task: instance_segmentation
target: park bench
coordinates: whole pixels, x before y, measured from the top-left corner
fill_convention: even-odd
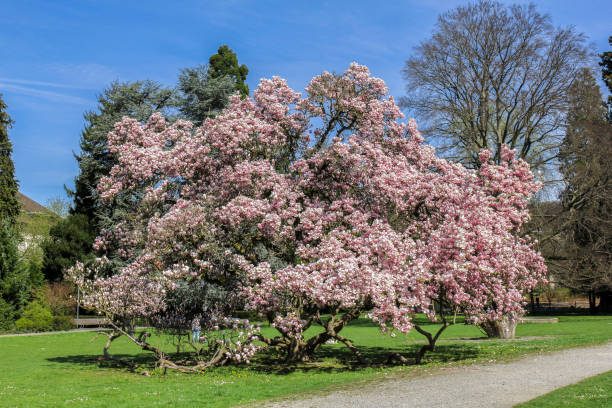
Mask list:
[[[77,328],[80,327],[97,327],[106,326],[108,323],[107,319],[103,318],[82,318],[78,319],[73,319],[73,323]]]

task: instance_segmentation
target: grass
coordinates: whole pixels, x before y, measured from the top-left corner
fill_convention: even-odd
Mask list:
[[[163,405],[182,406],[225,407],[297,393],[314,391],[350,382],[369,381],[394,376],[418,375],[433,368],[478,362],[491,362],[510,359],[526,354],[578,346],[600,344],[612,340],[612,316],[561,316],[557,324],[522,324],[517,329],[518,340],[513,341],[487,340],[477,327],[462,325],[452,326],[443,334],[436,351],[425,356],[425,365],[385,367],[384,362],[390,352],[400,352],[407,356],[414,354],[424,342],[418,333],[393,338],[381,335],[376,327],[366,319],[359,319],[343,330],[343,334],[355,343],[372,363],[367,366],[359,365],[350,351],[338,344],[324,346],[318,354],[315,362],[288,366],[279,363],[269,354],[256,359],[252,365],[229,366],[209,371],[201,375],[189,375],[170,372],[165,376],[144,377],[117,367],[110,362],[100,358],[105,339],[101,337],[90,343],[93,333],[82,333],[0,338],[0,406],[159,406]],[[123,356],[145,361],[151,358],[124,339],[118,339],[110,350]],[[170,350],[173,348],[168,338],[157,336],[154,341]],[[432,331],[437,325],[427,325]]]
[[[584,407],[612,407],[612,370],[608,372],[586,379],[578,383],[559,389],[517,406],[521,408],[546,408],[569,407],[581,408]]]

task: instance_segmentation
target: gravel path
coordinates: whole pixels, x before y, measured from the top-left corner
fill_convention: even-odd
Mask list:
[[[63,331],[36,332],[34,333],[17,333],[0,335],[0,338],[5,337],[31,336],[61,334],[80,332],[88,332],[92,331],[109,330],[105,328],[80,328],[78,329],[74,329]]]
[[[289,407],[294,408],[327,407],[342,408],[373,407],[377,408],[394,407],[426,408],[439,407],[509,407],[529,400],[558,388],[577,382],[588,377],[612,370],[612,342],[604,346],[566,350],[526,357],[509,363],[436,370],[432,373],[422,377],[395,379],[332,392],[327,395],[309,396],[299,400],[286,400],[263,403],[267,407]]]

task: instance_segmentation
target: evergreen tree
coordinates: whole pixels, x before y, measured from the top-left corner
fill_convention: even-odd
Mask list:
[[[138,197],[127,197],[122,200],[116,200],[110,205],[101,203],[97,190],[97,186],[101,178],[109,174],[116,161],[108,151],[107,134],[114,129],[114,125],[125,116],[144,122],[155,112],[162,112],[168,116],[175,104],[174,92],[153,81],[147,80],[126,83],[114,82],[98,96],[98,107],[96,111],[90,111],[83,114],[86,124],[81,136],[80,144],[81,154],[75,154],[79,167],[79,173],[75,180],[75,187],[73,191],[65,188],[74,201],[70,216],[60,222],[51,230],[49,239],[43,242],[43,272],[48,280],[61,280],[65,269],[73,265],[75,261],[84,261],[93,254],[92,245],[95,237],[102,228],[115,224],[120,215],[119,208],[131,205],[130,201]]]
[[[42,276],[40,276],[40,271],[35,265],[22,262],[19,257],[18,247],[19,237],[16,230],[16,226],[11,224],[8,220],[0,220],[0,329],[7,329],[11,327],[15,318],[17,318],[21,310],[29,300],[32,293],[32,289],[39,286],[42,282]]]
[[[563,174],[566,187],[561,196],[565,212],[565,252],[568,260],[565,266],[564,283],[574,290],[588,295],[593,310],[597,296],[600,300],[600,309],[612,309],[612,272],[610,268],[612,261],[612,222],[610,215],[612,208],[612,165],[610,161],[612,154],[612,125],[606,119],[606,113],[599,88],[590,71],[584,69],[576,78],[569,90],[570,100],[567,131],[559,156],[562,164],[559,171]]]
[[[599,64],[602,68],[602,78],[608,89],[611,94],[612,92],[612,50],[604,52],[600,56],[601,60]],[[609,120],[612,121],[612,95],[609,95],[608,98]],[[612,36],[610,36],[608,40],[609,43],[612,47]]]
[[[177,88],[179,92],[178,101],[179,110],[184,117],[193,122],[195,126],[200,126],[206,118],[210,118],[214,117],[218,114],[228,105],[229,97],[235,90],[235,85],[234,81],[230,76],[212,77],[208,68],[206,65],[201,65],[194,68],[184,68],[179,75]]]
[[[18,188],[18,184],[14,174],[14,165],[11,157],[12,151],[12,145],[9,139],[8,130],[11,126],[13,122],[10,117],[6,112],[7,107],[2,98],[2,94],[0,94],[0,220],[8,220],[12,225],[15,221],[20,212],[20,205],[17,198]]]
[[[75,190],[68,193],[74,198],[73,213],[84,214],[94,221],[94,226],[100,227],[100,212],[101,208],[96,188],[101,177],[108,175],[116,160],[108,153],[107,142],[107,134],[114,129],[114,124],[119,122],[124,115],[140,121],[146,121],[152,113],[166,110],[174,105],[173,91],[163,87],[156,82],[147,80],[127,83],[114,82],[98,96],[98,111],[89,111],[84,114],[86,125],[82,133],[80,143],[81,153],[75,156],[78,162],[80,171],[75,180]]]
[[[48,238],[44,240],[41,246],[44,252],[43,265],[43,271],[45,278],[49,281],[58,281],[62,280],[64,271],[74,265],[76,261],[83,261],[92,253],[92,242],[94,241],[96,234],[87,216],[80,214],[73,214],[55,224],[50,230]]]
[[[219,48],[217,54],[212,55],[209,60],[210,68],[210,76],[213,78],[219,78],[225,76],[231,77],[234,83],[234,89],[240,92],[240,93],[243,98],[249,95],[249,88],[245,81],[249,71],[246,65],[239,65],[236,54],[226,45],[224,45]]]

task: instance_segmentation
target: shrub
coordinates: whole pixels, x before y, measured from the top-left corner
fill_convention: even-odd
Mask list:
[[[49,236],[41,245],[44,254],[43,261],[43,272],[47,280],[52,281],[58,281],[62,279],[64,270],[72,266],[77,261],[84,261],[91,253],[95,234],[87,216],[80,214],[75,214],[69,216],[56,224],[50,229]]]
[[[76,305],[76,299],[73,297],[74,287],[66,282],[53,282],[45,285],[36,291],[36,298],[50,310],[54,316],[70,316],[75,313]]]
[[[17,329],[27,331],[47,331],[52,329],[53,325],[53,317],[50,311],[41,304],[38,300],[34,300],[26,306],[21,318],[15,322]]]
[[[2,300],[2,305],[0,305],[0,318],[3,322],[0,325],[5,328],[12,325],[12,319],[19,317],[17,312],[23,309],[31,298],[32,294],[32,289],[38,287],[43,282],[43,277],[39,267],[36,263],[20,259],[20,255],[18,249],[19,237],[18,232],[15,227],[8,224],[3,220],[0,220],[0,297]]]
[[[8,303],[0,296],[0,331],[7,331],[13,329],[14,325],[15,311],[12,305]]]
[[[75,326],[73,322],[72,317],[68,316],[54,316],[53,319],[52,326],[53,330],[61,331],[65,330],[69,330],[75,328]]]

